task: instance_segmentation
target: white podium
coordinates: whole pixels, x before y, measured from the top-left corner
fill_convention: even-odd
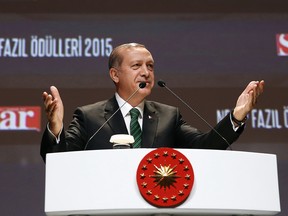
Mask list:
[[[188,158],[193,167],[195,176],[193,189],[185,202],[180,206],[173,208],[158,208],[151,205],[143,199],[138,189],[136,178],[136,173],[139,163],[143,157],[153,149],[113,149],[111,150],[101,150],[53,153],[47,155],[46,166],[45,211],[48,216],[81,215],[175,215],[275,215],[280,212],[280,205],[277,168],[277,159],[275,155],[269,154],[255,153],[232,151],[176,149]]]

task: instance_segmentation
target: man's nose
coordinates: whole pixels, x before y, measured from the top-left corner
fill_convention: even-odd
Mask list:
[[[143,66],[143,67],[140,74],[142,76],[148,77],[150,73],[148,68],[146,67],[148,66]]]

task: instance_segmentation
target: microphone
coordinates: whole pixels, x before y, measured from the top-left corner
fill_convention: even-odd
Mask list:
[[[86,150],[90,142],[99,132],[114,116],[127,102],[129,102],[130,99],[141,89],[145,88],[146,86],[146,82],[143,82],[139,83],[139,86],[129,97],[113,114],[98,128],[88,140],[84,148],[84,150]]]
[[[225,138],[210,124],[196,111],[191,107],[182,99],[168,87],[167,87],[165,82],[161,80],[160,81],[159,79],[158,84],[160,87],[164,87],[178,99],[195,114],[204,122],[205,122],[207,126],[208,125],[210,129],[211,129],[217,134],[221,137],[221,139],[225,141],[227,144],[229,149],[232,150],[230,143],[228,142],[226,138]]]

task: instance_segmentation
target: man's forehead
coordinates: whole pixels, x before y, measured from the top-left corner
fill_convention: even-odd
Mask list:
[[[122,53],[123,60],[124,59],[136,59],[143,55],[153,61],[153,59],[152,55],[146,48],[142,47],[128,47],[130,48],[125,48]],[[128,58],[125,58],[126,57]]]

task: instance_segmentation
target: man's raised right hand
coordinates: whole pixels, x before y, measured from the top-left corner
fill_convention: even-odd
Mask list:
[[[58,136],[62,129],[63,125],[64,112],[64,108],[58,89],[54,86],[50,86],[50,92],[52,93],[43,92],[42,97],[43,97],[45,110],[48,122],[49,122],[49,128],[52,133],[56,136]]]

